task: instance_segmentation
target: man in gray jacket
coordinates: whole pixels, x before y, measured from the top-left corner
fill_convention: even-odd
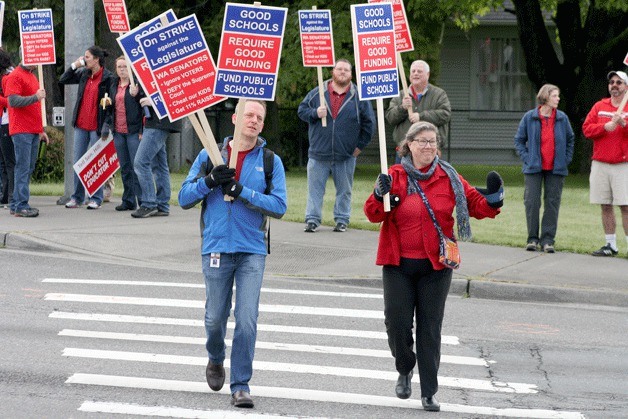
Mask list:
[[[421,121],[430,122],[438,128],[440,144],[446,143],[448,136],[451,107],[447,94],[444,90],[429,83],[430,67],[424,60],[416,60],[411,64],[409,78],[410,84],[406,97],[401,91],[399,96],[391,100],[385,115],[386,122],[394,128],[393,138],[398,147],[412,124]],[[396,164],[400,161],[397,153]]]

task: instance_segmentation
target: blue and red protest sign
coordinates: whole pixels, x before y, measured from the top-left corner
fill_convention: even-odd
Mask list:
[[[331,18],[331,10],[301,10],[298,12],[299,18],[299,23],[303,62],[304,67],[327,66],[335,66],[335,60]]]
[[[395,45],[395,36],[392,3],[383,2],[383,3],[351,5],[351,16],[353,29],[354,49],[356,64],[357,85],[361,100],[399,96],[397,65],[397,55]]]
[[[413,43],[409,30],[409,26],[403,0],[368,0],[369,3],[390,2],[393,6],[393,12],[396,41],[396,52],[406,52],[414,50]]]
[[[139,42],[139,38],[144,35],[155,31],[164,26],[164,22],[173,22],[177,20],[176,16],[172,10],[168,11],[154,18],[142,25],[120,36],[117,40],[124,54],[134,71],[145,93],[151,98],[155,112],[160,119],[167,116],[167,112],[153,76],[148,66],[144,51]]]
[[[221,39],[215,88],[215,94],[224,96],[248,99],[273,100],[276,91],[277,77],[287,13],[287,8],[227,3],[226,8]]]
[[[18,16],[23,57],[22,61],[24,65],[34,66],[39,65],[56,64],[52,9],[37,9],[35,10],[26,10],[18,11]]]
[[[197,19],[195,15],[190,15],[159,29],[139,37],[139,42],[143,49],[149,68],[155,79],[157,88],[163,99],[168,116],[171,121],[175,121],[226,99],[213,94],[214,81],[216,74],[215,65]]]

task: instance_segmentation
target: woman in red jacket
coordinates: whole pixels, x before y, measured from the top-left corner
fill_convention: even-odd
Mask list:
[[[364,211],[369,221],[381,224],[376,264],[383,266],[383,285],[385,308],[385,321],[389,344],[399,376],[395,390],[398,398],[407,399],[411,394],[411,381],[414,367],[417,362],[420,378],[422,406],[429,411],[440,411],[440,406],[434,397],[438,389],[437,375],[440,361],[441,330],[446,298],[451,284],[452,270],[439,261],[441,237],[432,218],[435,219],[444,235],[453,239],[454,209],[456,213],[459,239],[470,240],[469,216],[476,218],[495,217],[503,203],[503,190],[501,178],[496,172],[489,173],[486,190],[476,190],[446,162],[438,158],[438,129],[430,122],[417,122],[410,127],[401,146],[401,163],[393,165],[387,174],[379,174],[374,192],[366,201]],[[390,193],[392,211],[384,212],[383,195]],[[416,311],[416,355],[413,351],[412,327]],[[427,209],[424,197],[432,210]]]

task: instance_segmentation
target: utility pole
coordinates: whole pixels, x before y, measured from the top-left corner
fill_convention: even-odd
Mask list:
[[[65,0],[64,23],[65,46],[64,69],[68,68],[74,60],[83,55],[86,50],[94,44],[94,2],[82,0]],[[64,164],[64,195],[57,200],[57,205],[64,205],[70,198],[74,190],[73,150],[74,146],[74,128],[72,124],[73,111],[77,96],[77,85],[64,86],[65,108],[64,117],[65,121]]]

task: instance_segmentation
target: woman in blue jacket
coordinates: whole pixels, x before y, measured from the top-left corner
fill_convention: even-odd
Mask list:
[[[527,112],[520,122],[514,141],[516,150],[523,163],[524,183],[524,202],[528,234],[525,250],[534,251],[539,247],[546,253],[554,253],[554,246],[559,210],[564,179],[568,173],[568,166],[572,159],[574,148],[574,134],[567,115],[557,108],[560,101],[560,90],[556,85],[544,84],[537,94],[538,107]],[[541,224],[539,227],[539,216],[541,204],[541,194],[542,188],[544,209]]]

